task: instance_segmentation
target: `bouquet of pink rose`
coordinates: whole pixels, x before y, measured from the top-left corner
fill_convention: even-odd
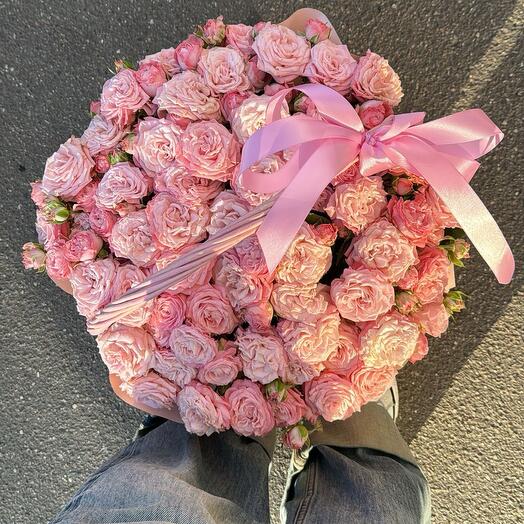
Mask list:
[[[384,393],[401,367],[424,357],[428,350],[427,335],[438,337],[447,330],[449,317],[464,307],[463,294],[455,289],[453,265],[462,266],[470,251],[459,221],[502,282],[511,278],[511,255],[506,245],[491,255],[479,232],[493,245],[501,235],[467,184],[478,164],[473,160],[488,151],[501,139],[501,133],[487,117],[475,113],[474,122],[464,122],[466,112],[423,125],[421,113],[393,115],[403,95],[399,78],[386,59],[370,51],[356,59],[318,12],[310,20],[302,10],[282,24],[226,25],[221,17],[207,22],[177,46],[146,57],[136,67],[125,61],[116,61],[116,74],[105,83],[99,100],[91,104],[92,120],[80,138],[71,137],[48,159],[42,180],[32,184],[39,243],[27,243],[22,250],[25,267],[41,270],[74,295],[79,313],[87,318],[117,394],[137,407],[183,421],[188,431],[204,436],[231,428],[241,435],[265,435],[275,427],[285,428],[285,443],[300,448],[320,422],[344,419]],[[470,214],[483,218],[480,232],[471,223]]]

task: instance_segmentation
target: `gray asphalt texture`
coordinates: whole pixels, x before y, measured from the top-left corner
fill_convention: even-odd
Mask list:
[[[523,90],[522,1],[506,0],[414,0],[391,2],[378,0],[303,2],[248,1],[115,1],[1,0],[0,129],[1,144],[0,185],[0,366],[0,523],[46,523],[85,478],[105,459],[130,440],[141,415],[117,400],[110,390],[92,338],[86,332],[72,299],[53,286],[46,277],[23,271],[18,257],[21,244],[34,238],[34,210],[29,199],[29,182],[41,177],[45,160],[70,134],[80,135],[89,122],[88,103],[97,97],[114,58],[125,57],[133,60],[177,43],[197,24],[222,13],[228,22],[280,21],[301,6],[318,7],[329,15],[341,37],[356,54],[369,48],[388,57],[402,78],[405,94],[401,111],[425,110],[432,119],[469,106],[482,107],[507,135],[501,145],[485,159],[472,185],[496,218],[515,252],[518,269],[523,265],[523,194]],[[522,324],[524,313],[522,273],[518,273],[510,286],[499,286],[477,254],[458,278],[460,288],[469,295],[467,310],[457,317],[442,340],[433,340],[428,358],[400,373],[401,430],[425,469],[433,490],[434,523],[513,523],[524,521],[522,498],[523,465]],[[280,454],[271,484],[275,506],[286,466],[284,454]]]

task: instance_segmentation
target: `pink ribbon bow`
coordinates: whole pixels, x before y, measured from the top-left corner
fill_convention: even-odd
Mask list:
[[[270,272],[276,267],[321,193],[334,177],[359,159],[361,175],[369,176],[394,167],[399,167],[424,178],[450,210],[473,244],[501,283],[509,283],[514,270],[514,260],[510,249],[496,222],[468,183],[480,165],[475,159],[489,152],[502,140],[503,134],[481,109],[471,109],[423,124],[424,113],[409,113],[390,116],[380,125],[366,132],[355,110],[347,100],[331,88],[317,84],[308,84],[280,91],[270,102],[267,112],[267,124],[251,136],[244,146],[240,169],[244,187],[259,193],[280,193],[258,230],[257,234]],[[304,115],[281,119],[281,108],[287,95],[294,88],[310,97],[323,120]],[[272,174],[253,173],[248,168],[267,156],[288,149],[294,149],[293,157],[277,172]]]

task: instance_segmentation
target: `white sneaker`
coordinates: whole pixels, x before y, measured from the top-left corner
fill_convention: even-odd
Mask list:
[[[395,378],[391,386],[377,401],[378,404],[384,407],[394,421],[396,422],[399,412],[399,395],[397,382]]]

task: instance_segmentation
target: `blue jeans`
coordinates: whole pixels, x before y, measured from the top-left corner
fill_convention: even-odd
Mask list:
[[[188,434],[180,424],[166,422],[136,441],[111,459],[87,481],[54,519],[52,524],[153,523],[200,524],[217,523],[269,523],[268,473],[274,438],[255,440],[237,436],[232,431],[201,438]],[[325,431],[313,434],[313,446],[304,469],[293,478],[285,503],[285,518],[287,523],[417,524],[430,522],[429,493],[427,482],[392,420],[384,409],[376,404],[367,404],[360,413],[343,422],[328,425]]]

